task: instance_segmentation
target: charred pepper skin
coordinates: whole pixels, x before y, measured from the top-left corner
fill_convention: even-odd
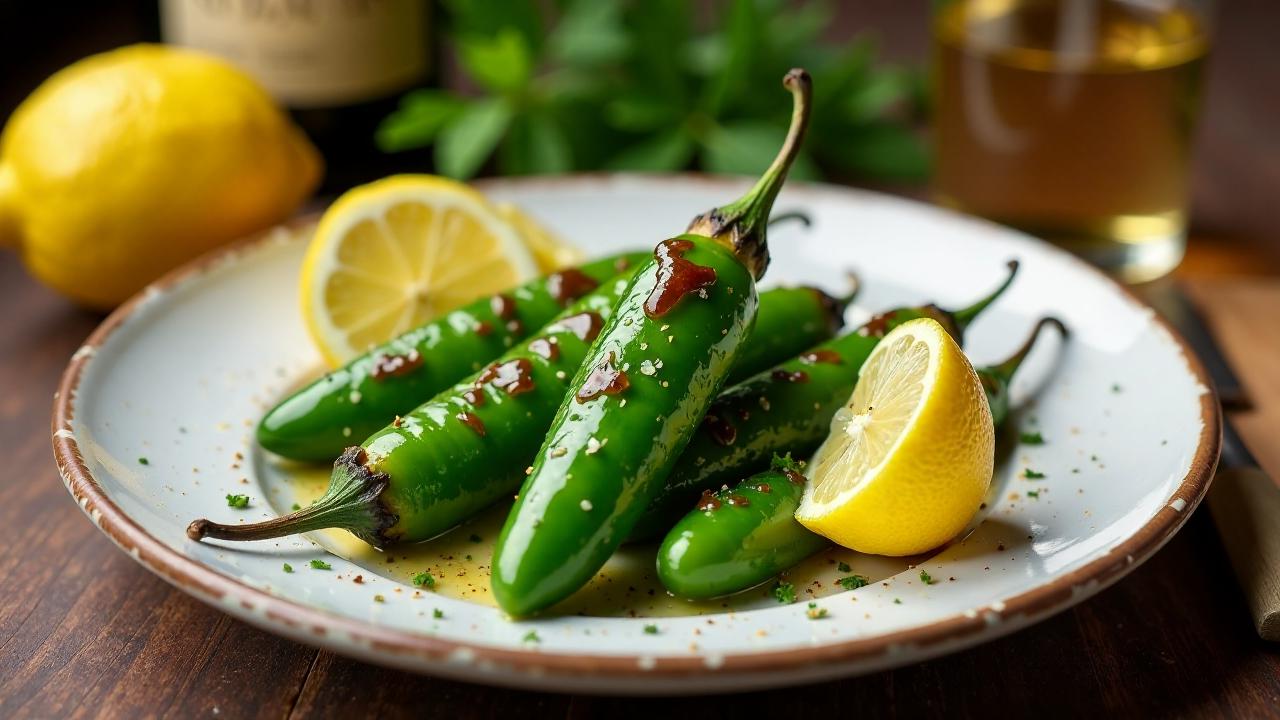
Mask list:
[[[757,303],[753,277],[729,250],[702,241],[684,256],[691,262],[717,270],[716,284],[707,289],[707,297],[687,296],[669,314],[655,319],[645,316],[644,304],[657,285],[657,266],[648,264],[641,272],[572,385],[535,460],[533,470],[499,538],[491,573],[494,594],[502,608],[513,615],[524,616],[565,598],[593,575],[617,547],[699,422],[707,402],[721,387],[750,327]],[[626,388],[614,393],[607,391],[581,401],[587,380],[609,367],[624,375]]]
[[[695,218],[685,235],[661,242],[641,270],[574,380],[499,537],[491,566],[491,588],[500,608],[514,616],[526,616],[544,610],[576,591],[597,572],[626,536],[666,476],[724,382],[755,320],[757,301],[755,283],[769,263],[765,229],[767,217],[807,127],[811,89],[808,73],[794,69],[783,79],[795,102],[791,128],[781,152],[753,189],[740,200]]]
[[[616,276],[622,267],[645,261],[647,252],[615,255],[541,278],[494,297],[486,297],[393,339],[320,378],[286,398],[267,413],[257,428],[257,441],[269,451],[293,460],[331,462],[345,449],[382,428],[398,414],[404,414],[473,372],[555,318],[564,308],[597,285]]]
[[[363,443],[372,470],[392,478],[379,500],[399,521],[384,532],[383,543],[422,541],[440,535],[519,488],[528,462],[534,458],[556,411],[604,323],[609,321],[632,276],[628,274],[587,298],[549,326],[492,364],[499,368],[519,368],[522,361],[528,362],[528,387],[500,387],[502,372],[490,382],[478,382],[484,371],[402,418],[400,424],[384,428]],[[775,316],[780,323],[794,321],[804,308],[792,305]],[[775,361],[781,348],[768,344],[757,355],[763,362]],[[765,299],[770,306],[778,291],[768,292]],[[747,339],[743,350],[754,347],[754,339]],[[479,403],[472,402],[479,391],[483,396]],[[584,313],[595,313],[586,323]]]
[[[679,597],[694,600],[719,597],[755,587],[830,545],[829,540],[806,529],[794,519],[794,513],[802,498],[805,484],[801,463],[775,457],[772,468],[748,478],[734,487],[707,494],[665,537],[656,557],[657,574],[664,587]]]
[[[665,588],[687,599],[706,599],[740,592],[759,585],[831,544],[829,540],[806,529],[793,518],[804,492],[805,480],[799,463],[775,456],[770,470],[748,478],[735,486],[706,494],[665,536],[656,556],[657,573]],[[1066,329],[1059,320],[1049,317],[1038,322],[1025,344],[1005,362],[978,370],[998,430],[1008,415],[1008,390],[1014,374],[1044,327],[1053,327],[1066,337]]]
[[[195,541],[208,536],[231,540],[263,539],[330,527],[346,529],[375,547],[430,539],[456,526],[481,509],[517,491],[527,463],[532,460],[572,378],[585,357],[598,326],[587,313],[595,312],[602,322],[610,316],[634,273],[626,273],[597,287],[548,326],[489,365],[368,438],[362,447],[348,448],[337,460],[329,489],[316,503],[286,516],[262,523],[227,526],[197,520],[188,531]],[[817,291],[776,289],[761,293],[758,332],[777,333],[806,322],[825,326],[831,322],[832,306]],[[769,366],[784,357],[785,344],[765,343],[757,350],[754,330],[739,355]],[[509,391],[506,386],[523,378],[529,381]],[[488,380],[480,381],[489,366],[497,368]]]
[[[845,311],[853,295],[837,298],[811,286],[788,288],[775,288],[761,293],[755,324],[749,340],[742,349],[726,384],[733,385],[771,367],[781,358],[793,357],[816,344],[834,337],[843,326]]]
[[[910,320],[925,317],[936,319],[961,343],[964,329],[1008,288],[1017,272],[1017,263],[1010,263],[1007,278],[993,291],[969,307],[951,312],[932,305],[894,309],[879,315],[855,331],[816,346],[787,361],[726,390],[716,399],[663,485],[637,521],[628,540],[641,541],[661,537],[688,510],[703,491],[735,482],[745,474],[765,468],[776,453],[791,452],[803,455],[813,452],[826,436],[832,416],[852,391],[862,365],[885,333]]]

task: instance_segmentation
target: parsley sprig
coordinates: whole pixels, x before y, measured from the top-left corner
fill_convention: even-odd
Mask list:
[[[697,4],[643,0],[568,0],[557,4],[530,0],[444,0],[448,38],[471,93],[428,88],[408,93],[375,132],[378,145],[387,153],[432,146],[436,171],[459,179],[473,176],[490,164],[500,174],[540,174],[587,170],[670,171],[695,168],[711,172],[756,175],[768,165],[786,132],[790,107],[772,91],[789,67],[807,67],[814,79],[813,121],[803,150],[791,172],[793,178],[814,179],[828,174],[916,182],[928,174],[928,154],[912,126],[924,114],[925,83],[919,70],[876,63],[876,46],[868,36],[830,41],[824,37],[834,15],[834,1],[730,0],[709,28],[701,29]]]

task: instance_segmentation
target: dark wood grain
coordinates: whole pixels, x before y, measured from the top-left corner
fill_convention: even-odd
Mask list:
[[[952,656],[871,676],[788,691],[677,700],[573,697],[496,689],[415,676],[335,656],[258,631],[176,592],[113,547],[82,515],[61,486],[51,456],[47,425],[53,390],[63,365],[100,318],[76,309],[27,278],[13,254],[0,257],[0,447],[7,462],[0,487],[0,717],[377,717],[446,716],[688,717],[963,716],[1055,717],[1096,716],[1280,717],[1280,649],[1257,640],[1207,513],[1200,510],[1156,558],[1098,597],[1026,631]],[[1280,180],[1280,137],[1273,129],[1280,112],[1280,47],[1275,41],[1280,5],[1272,0],[1224,0],[1196,166],[1195,225],[1203,230],[1181,272],[1186,278],[1213,275],[1214,283],[1196,287],[1213,318],[1280,317],[1280,306],[1258,307],[1257,293],[1235,304],[1223,277],[1280,273],[1280,242],[1273,199]],[[66,33],[50,43],[26,33],[6,43],[8,76],[0,84],[0,116],[43,75],[86,51],[131,41],[137,4],[120,2],[124,15],[79,19],[80,34]],[[863,0],[845,4],[835,34],[875,25],[891,58],[918,60],[927,47],[923,3]],[[1247,441],[1274,446],[1280,427],[1254,414],[1241,423]],[[1252,358],[1247,346],[1227,347],[1236,362]]]

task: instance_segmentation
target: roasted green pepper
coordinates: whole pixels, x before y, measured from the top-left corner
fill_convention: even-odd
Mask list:
[[[683,517],[666,536],[656,556],[657,574],[667,590],[688,599],[703,599],[735,593],[758,585],[831,544],[829,540],[806,529],[793,518],[806,484],[800,465],[788,457],[775,456],[771,469],[717,492],[705,492],[692,511]],[[1009,360],[977,371],[987,395],[997,428],[1008,415],[1008,391],[1011,380],[1042,328],[1052,326],[1065,334],[1065,327],[1055,318],[1042,318],[1024,345]]]
[[[1010,262],[1008,275],[1000,286],[973,305],[953,312],[931,305],[895,309],[879,315],[855,331],[819,345],[781,365],[726,390],[714,402],[660,490],[656,493],[632,530],[631,541],[660,537],[687,511],[699,494],[767,466],[773,454],[789,451],[806,455],[815,450],[827,433],[832,416],[851,393],[861,365],[886,333],[906,321],[922,317],[938,319],[960,343],[966,327],[1010,286],[1017,271],[1017,262]]]
[[[490,366],[397,420],[339,459],[327,494],[309,507],[266,523],[226,526],[202,520],[192,524],[191,536],[246,540],[273,537],[328,527],[344,528],[379,548],[398,542],[426,540],[448,530],[491,503],[514,492],[554,416],[570,379],[580,364],[602,322],[609,317],[633,273],[627,273],[594,289],[528,342],[513,348]],[[759,321],[737,360],[766,367],[795,352],[794,341],[780,342],[773,338],[803,326],[800,337],[827,336],[838,323],[848,300],[835,300],[810,287],[768,290],[760,295]]]
[[[781,152],[755,186],[740,200],[697,217],[685,234],[659,243],[652,260],[643,264],[571,385],[498,540],[491,568],[491,586],[499,606],[518,617],[542,610],[573,593],[595,574],[625,537],[660,485],[727,377],[755,318],[757,302],[755,282],[767,265],[766,219],[807,128],[811,81],[803,70],[792,70],[783,81],[796,100],[791,127]]]
[[[608,257],[532,281],[507,292],[479,300],[385,343],[321,377],[282,401],[266,414],[257,428],[257,441],[269,451],[294,460],[331,462],[346,448],[375,433],[399,414],[403,415],[471,373],[553,319],[564,308],[628,266],[641,262],[648,254],[634,253]]]

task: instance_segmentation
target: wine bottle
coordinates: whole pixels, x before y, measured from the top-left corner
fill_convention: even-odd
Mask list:
[[[380,153],[373,141],[374,129],[405,91],[432,82],[435,65],[432,8],[427,0],[160,0],[161,34],[165,42],[207,51],[224,57],[257,79],[294,117],[320,149],[326,160],[326,178],[321,192],[337,192],[396,170],[397,158]]]

